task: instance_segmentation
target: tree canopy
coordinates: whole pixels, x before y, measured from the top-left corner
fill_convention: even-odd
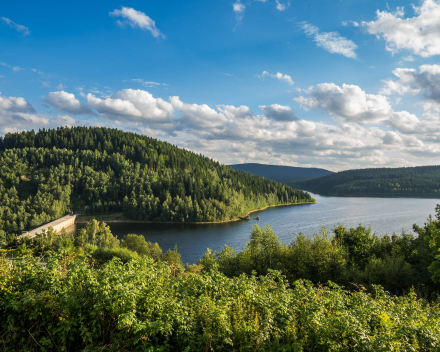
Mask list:
[[[10,234],[33,228],[62,216],[70,209],[82,211],[87,214],[102,214],[123,212],[127,218],[134,220],[193,222],[209,222],[222,221],[242,216],[253,210],[273,205],[298,203],[315,201],[309,194],[270,180],[243,172],[238,172],[211,159],[152,138],[115,129],[74,127],[6,134],[0,141],[0,234]]]
[[[387,168],[379,168],[363,169],[343,171],[329,175],[304,181],[295,181],[288,184],[296,187],[323,195],[344,196],[365,196],[388,197],[423,197],[440,198],[440,166],[423,166],[421,167]]]

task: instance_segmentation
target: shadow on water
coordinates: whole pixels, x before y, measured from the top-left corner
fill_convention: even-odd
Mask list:
[[[203,256],[207,248],[219,251],[225,244],[240,251],[249,239],[253,224],[263,226],[267,223],[271,225],[276,235],[287,243],[291,241],[293,233],[297,234],[301,232],[308,235],[318,232],[323,225],[329,230],[338,224],[343,224],[347,227],[362,225],[371,227],[373,231],[382,234],[400,233],[404,230],[411,231],[414,223],[422,225],[430,214],[434,214],[434,209],[439,200],[433,199],[398,198],[385,198],[327,197],[311,194],[317,200],[317,204],[287,206],[271,208],[251,214],[251,219],[260,216],[260,221],[253,220],[214,224],[180,224],[120,223],[109,224],[112,232],[120,238],[128,233],[143,234],[147,241],[156,242],[161,246],[164,252],[176,245],[184,263],[194,263]]]

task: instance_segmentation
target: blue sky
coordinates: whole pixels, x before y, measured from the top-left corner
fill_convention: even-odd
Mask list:
[[[0,133],[68,125],[93,125],[115,127],[152,136],[204,154],[225,163],[255,162],[286,165],[322,167],[334,170],[369,167],[430,165],[438,164],[440,132],[440,7],[440,1],[426,0],[416,3],[401,1],[340,1],[336,2],[263,0],[233,1],[163,1],[50,2],[13,1],[3,4],[0,17]]]

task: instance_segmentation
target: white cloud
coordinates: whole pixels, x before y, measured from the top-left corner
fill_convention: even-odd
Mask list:
[[[135,107],[133,103],[127,100],[116,98],[107,98],[101,99],[90,93],[87,93],[87,99],[88,103],[100,113],[103,114],[118,115],[131,116],[135,116],[139,117],[143,114]]]
[[[80,102],[78,99],[76,99],[74,94],[63,91],[57,91],[55,92],[50,92],[45,100],[45,102],[49,104],[58,110],[76,115],[87,114],[94,114],[89,106]]]
[[[237,22],[237,23],[241,21],[244,16],[246,6],[239,1],[241,0],[237,0],[232,6],[233,6],[233,10],[236,16]]]
[[[28,27],[18,24],[8,18],[2,17],[0,17],[0,20],[5,24],[16,30],[18,32],[23,33],[23,35],[29,35],[30,33]]]
[[[277,4],[276,6],[277,10],[282,11],[283,11],[290,7],[290,1],[287,2],[287,4],[280,3],[280,1],[278,0],[276,0],[276,4]]]
[[[0,109],[5,111],[16,112],[35,112],[35,111],[31,104],[23,98],[21,97],[8,97],[10,98],[0,96]]]
[[[392,114],[392,109],[385,96],[379,95],[366,94],[359,86],[353,85],[343,84],[342,88],[333,83],[323,83],[308,89],[307,92],[310,96],[309,98],[302,96],[293,99],[297,103],[310,108],[323,110],[332,116],[335,120],[339,121],[357,123],[369,123],[376,122],[387,119]]]
[[[355,27],[359,27],[359,23],[354,21],[343,21],[342,24],[343,26],[347,26],[349,24],[353,25]]]
[[[73,118],[67,115],[57,116],[55,119],[57,123],[58,124],[62,126],[72,127],[73,126],[76,124],[76,120]]]
[[[284,106],[277,104],[273,104],[269,106],[259,106],[263,111],[266,117],[273,120],[278,121],[294,121],[298,120],[298,118],[289,106]]]
[[[111,16],[116,17],[120,17],[124,18],[124,21],[118,21],[117,23],[122,26],[126,24],[130,25],[133,28],[138,27],[144,30],[150,31],[155,38],[160,37],[165,38],[165,35],[157,28],[154,20],[153,20],[143,12],[135,10],[136,9],[126,7],[122,7],[120,11],[116,9],[108,14]]]
[[[88,104],[83,104],[72,94],[65,92],[51,92],[47,99],[60,110],[71,113],[67,115],[50,116],[36,113],[24,98],[0,98],[0,127],[0,134],[34,128],[91,124],[110,126],[147,134],[209,156],[228,164],[244,161],[306,166],[325,167],[334,170],[378,166],[398,166],[434,163],[440,154],[440,118],[427,118],[423,120],[406,111],[394,112],[384,96],[367,94],[360,87],[352,85],[337,86],[331,83],[315,85],[305,91],[305,95],[294,99],[309,108],[325,111],[337,121],[329,123],[311,121],[297,117],[290,107],[274,103],[260,106],[261,112],[254,113],[248,106],[219,105],[214,107],[204,104],[189,103],[174,95],[166,100],[156,97],[144,90],[125,89],[107,97],[97,97],[93,94],[80,94],[87,98]],[[97,118],[106,119],[94,121],[75,119],[69,115],[81,112],[86,107],[96,114]]]
[[[104,118],[112,120],[124,120],[144,124],[169,124],[175,120],[173,113],[174,109],[171,103],[167,102],[160,98],[154,98],[149,92],[141,90],[125,89],[105,98],[98,98],[92,94],[87,94],[87,98],[89,105],[96,109]]]
[[[409,50],[418,55],[424,57],[428,57],[440,54],[440,3],[433,0],[422,0],[421,7],[413,6],[416,16],[408,18],[404,18],[404,7],[398,8],[395,12],[391,12],[376,10],[377,17],[376,21],[366,22],[362,22],[362,26],[371,34],[384,39],[386,43],[386,50],[390,51],[394,53],[403,50]]]
[[[179,123],[182,127],[181,128],[203,129],[207,131],[220,126],[227,121],[227,117],[223,114],[221,114],[207,105],[205,104],[200,105],[196,104],[190,104],[184,103],[180,100],[178,96],[169,97],[172,105],[179,113],[180,115]],[[227,112],[232,112],[229,108]]]
[[[53,118],[47,115],[37,113],[29,102],[23,97],[0,97],[0,134],[4,134],[10,132],[12,133],[33,128],[54,127],[59,126],[61,120],[66,124],[68,124],[72,122],[71,118],[67,118],[67,116],[62,119],[58,117]]]
[[[264,72],[260,75],[257,75],[258,78],[263,78],[267,76],[281,80],[286,82],[290,85],[293,85],[294,83],[294,82],[290,76],[286,74],[281,74],[283,73],[278,72],[275,74],[270,74],[270,73],[266,71],[262,71]]]
[[[392,71],[394,75],[398,77],[397,81],[388,80],[384,81],[385,85],[382,89],[383,94],[391,94],[396,93],[402,95],[407,94],[416,95],[423,91],[425,99],[438,103],[440,103],[440,65],[423,65],[419,67],[419,73],[416,69],[402,68],[398,68]]]
[[[55,88],[59,90],[64,90],[65,88],[65,86],[61,83]]]
[[[302,22],[299,27],[304,30],[305,34],[313,39],[317,44],[320,47],[331,53],[335,53],[351,58],[356,59],[357,57],[355,50],[357,49],[357,45],[352,41],[342,36],[336,32],[320,32],[319,28],[315,26],[311,25],[306,22]]]
[[[414,57],[411,55],[404,57],[403,58],[404,61],[408,61],[410,62],[415,61]]]

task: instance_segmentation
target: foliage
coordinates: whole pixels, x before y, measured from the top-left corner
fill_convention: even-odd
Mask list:
[[[404,233],[400,236],[381,236],[371,233],[371,229],[360,226],[348,229],[340,225],[329,234],[324,228],[320,233],[308,238],[301,234],[295,236],[290,244],[281,243],[267,224],[263,230],[257,226],[252,229],[251,239],[243,251],[238,252],[227,246],[217,253],[209,249],[197,263],[204,267],[204,271],[219,270],[230,278],[244,273],[248,275],[255,271],[258,275],[267,275],[270,270],[280,270],[291,284],[299,279],[305,279],[317,284],[331,281],[354,290],[358,285],[365,286],[370,293],[375,291],[375,285],[381,285],[389,292],[400,295],[409,292],[414,287],[418,294],[428,299],[434,299],[440,291],[440,285],[436,283],[440,259],[440,255],[434,256],[436,251],[429,247],[430,239],[432,246],[440,231],[440,220],[429,220],[423,228],[415,227],[419,237]]]
[[[15,234],[61,217],[70,209],[82,211],[91,215],[99,215],[124,212],[126,217],[133,220],[172,221],[177,222],[207,222],[222,221],[244,215],[255,209],[281,204],[294,204],[314,201],[310,195],[282,184],[243,172],[238,172],[211,159],[146,136],[105,128],[74,127],[6,134],[4,138],[0,137],[0,241],[7,234]]]
[[[253,228],[249,242],[243,251],[238,252],[226,246],[218,253],[208,250],[198,264],[183,266],[176,248],[164,254],[158,245],[147,242],[143,236],[129,234],[119,242],[111,233],[107,224],[91,221],[71,239],[64,233],[57,235],[50,229],[34,238],[23,240],[15,252],[21,258],[12,260],[0,258],[0,334],[0,350],[16,352],[33,351],[257,351],[435,351],[440,344],[440,309],[436,295],[439,291],[437,265],[439,258],[440,205],[435,219],[429,218],[424,227],[413,226],[419,237],[404,233],[400,236],[378,236],[362,226],[348,229],[338,225],[331,234],[323,230],[313,237],[295,236],[291,243],[280,242],[269,226]],[[41,265],[39,255],[45,256],[46,266]],[[398,294],[392,297],[387,291]],[[31,251],[39,257],[30,256]]]
[[[152,243],[146,241],[144,236],[140,235],[131,234],[127,234],[121,241],[121,246],[126,248],[137,253],[142,256],[147,256],[156,260],[160,260],[162,254],[162,250],[157,243]]]
[[[379,168],[352,170],[344,171],[321,177],[304,181],[298,181],[290,182],[289,185],[324,195],[345,196],[367,196],[390,197],[425,197],[440,198],[440,166],[423,166],[421,167],[387,168]]]
[[[244,275],[229,278],[215,270],[200,275],[188,274],[175,276],[165,263],[157,263],[148,258],[136,259],[124,264],[119,259],[114,259],[101,268],[92,267],[88,261],[60,256],[52,256],[44,269],[35,259],[28,258],[12,263],[0,259],[0,316],[0,349],[10,351],[210,351],[216,350],[243,351],[433,351],[440,343],[440,310],[436,304],[431,305],[417,298],[414,293],[397,298],[390,296],[377,286],[374,296],[361,291],[349,293],[335,284],[317,287],[306,281],[298,280],[290,288],[278,271],[269,271],[267,276]]]

